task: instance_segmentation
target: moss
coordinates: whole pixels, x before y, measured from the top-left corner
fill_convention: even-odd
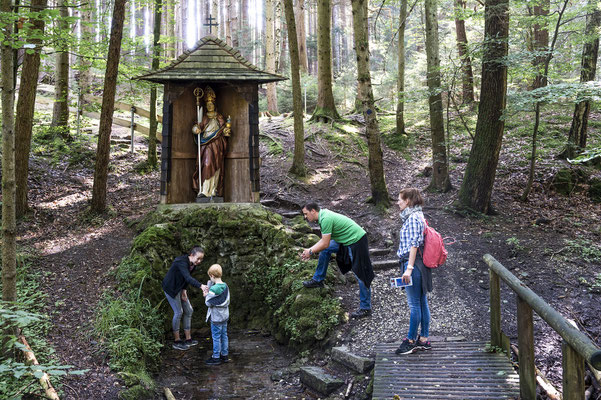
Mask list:
[[[161,283],[173,259],[195,245],[203,246],[206,253],[204,261],[192,276],[202,282],[208,279],[206,272],[211,263],[220,263],[224,269],[224,279],[232,291],[231,316],[233,325],[262,329],[270,332],[280,341],[300,350],[312,347],[318,342],[323,341],[339,322],[342,313],[338,299],[332,299],[331,289],[308,292],[303,288],[301,282],[310,277],[314,269],[315,262],[301,262],[298,257],[298,245],[305,247],[319,240],[301,216],[292,221],[292,226],[284,226],[280,216],[258,206],[228,204],[215,207],[190,207],[168,211],[163,207],[144,219],[147,227],[134,241],[130,255],[123,259],[116,272],[120,290],[138,291],[165,315],[165,326],[169,326],[171,312],[162,292]],[[191,289],[191,302],[197,313],[204,313],[206,309],[203,299],[199,292]],[[193,318],[193,328],[204,324],[204,318]]]
[[[575,183],[573,179],[572,174],[570,169],[565,168],[558,171],[553,178],[551,185],[551,188],[555,190],[558,193],[564,195],[570,195],[575,185]]]
[[[590,182],[589,191],[588,189],[588,194],[592,201],[596,202],[597,203],[601,203],[601,181],[600,179],[593,178]]]

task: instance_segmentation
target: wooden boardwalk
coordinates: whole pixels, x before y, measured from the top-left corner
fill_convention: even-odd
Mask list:
[[[517,399],[519,395],[519,376],[514,370],[506,355],[484,352],[486,342],[432,342],[433,350],[421,351],[413,354],[400,356],[395,354],[398,343],[377,344],[373,390],[373,400],[382,399],[390,400],[395,399],[459,399],[463,400],[474,399]]]

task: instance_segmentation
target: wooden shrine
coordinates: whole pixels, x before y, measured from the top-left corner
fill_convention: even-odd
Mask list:
[[[164,90],[161,167],[161,204],[196,202],[197,194],[192,184],[197,162],[197,145],[192,130],[197,121],[197,95],[210,87],[214,93],[216,110],[225,118],[231,116],[231,134],[227,139],[227,150],[225,154],[222,195],[225,202],[258,202],[260,188],[258,84],[284,80],[285,77],[263,71],[250,63],[239,52],[216,37],[210,35],[203,38],[190,50],[186,51],[168,67],[135,78],[164,84]]]

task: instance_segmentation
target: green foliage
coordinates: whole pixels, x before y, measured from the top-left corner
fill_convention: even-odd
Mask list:
[[[43,393],[37,380],[41,377],[44,372],[49,375],[53,384],[57,385],[61,376],[67,374],[80,375],[86,372],[82,370],[74,370],[72,366],[58,364],[54,358],[54,351],[44,339],[51,327],[48,317],[43,314],[47,298],[40,288],[40,273],[31,269],[31,258],[28,254],[21,253],[17,254],[17,303],[0,302],[0,320],[8,322],[14,327],[20,328],[41,365],[32,366],[26,365],[21,361],[21,352],[25,347],[18,341],[16,336],[10,334],[5,330],[0,330],[0,344],[4,344],[5,348],[0,348],[0,353],[8,352],[13,355],[4,359],[0,363],[0,399],[19,399],[29,394],[34,395],[42,395]]]
[[[590,241],[585,239],[565,239],[566,246],[566,252],[572,256],[576,256],[590,263],[590,262],[601,263],[601,246]]]
[[[509,237],[511,238],[506,239],[506,244],[513,250],[511,251],[520,252],[522,251],[526,248],[520,244],[520,240],[518,238],[514,237]]]
[[[95,151],[93,150],[91,137],[81,134],[78,136],[70,132],[69,127],[55,127],[43,124],[42,125],[36,124],[33,129],[32,154],[49,158],[51,162],[54,166],[65,162],[70,166],[75,166],[87,168],[93,168],[95,157]]]
[[[136,374],[140,371],[149,370],[155,370],[160,360],[161,340],[163,336],[162,321],[163,316],[152,306],[148,300],[140,297],[132,291],[114,299],[106,293],[100,305],[95,324],[95,331],[101,342],[108,350],[110,357],[110,365],[115,370]]]

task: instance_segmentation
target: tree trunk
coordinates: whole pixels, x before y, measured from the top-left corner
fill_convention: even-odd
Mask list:
[[[349,53],[349,42],[347,33],[349,24],[348,22],[347,13],[348,1],[344,0],[340,0],[341,30],[342,28],[341,47],[341,58],[343,63],[346,63],[348,61]]]
[[[318,95],[316,108],[310,120],[336,120],[340,118],[335,105],[332,87],[332,68],[331,45],[331,32],[330,28],[331,18],[331,0],[317,0],[318,13],[317,30],[318,66]]]
[[[547,78],[543,73],[549,45],[549,37],[548,24],[546,20],[547,15],[548,17],[550,4],[549,0],[536,0],[537,5],[534,5],[531,13],[534,17],[536,22],[533,28],[533,41],[532,46],[534,53],[534,58],[532,62],[536,72],[536,75],[532,84],[532,89],[543,87],[547,85]]]
[[[165,43],[164,48],[164,58],[172,60],[176,58],[176,42],[172,42],[178,39],[176,31],[177,22],[176,21],[176,15],[174,11],[174,0],[167,0],[163,6],[163,19],[165,23],[165,27],[161,29],[164,30],[166,34],[166,36],[170,38],[169,42]],[[178,9],[179,7],[179,1],[178,3]]]
[[[405,96],[404,97],[405,86],[405,36],[407,13],[407,0],[401,0],[399,19],[398,42],[398,65],[397,88],[398,95],[397,99],[396,120],[396,131],[397,135],[406,135],[404,117],[404,104]]]
[[[308,67],[307,48],[306,41],[305,18],[305,0],[296,0],[295,11],[295,19],[297,39],[298,43],[299,59],[300,69],[303,74],[308,74]]]
[[[252,49],[250,45],[251,43],[251,29],[249,17],[249,7],[248,0],[241,0],[240,7],[241,22],[240,31],[241,33],[240,50],[244,57],[250,60]]]
[[[69,45],[66,38],[69,27],[67,20],[69,14],[65,0],[58,0],[57,6],[60,12],[60,18],[58,25],[62,33],[57,45],[56,66],[55,102],[54,102],[52,126],[56,126],[67,127],[69,116],[68,100],[69,96]]]
[[[384,175],[382,151],[380,141],[380,135],[371,81],[369,65],[369,48],[367,15],[368,11],[368,0],[352,0],[352,7],[354,39],[356,50],[358,77],[358,90],[362,105],[362,111],[365,118],[369,160],[368,162],[372,199],[372,203],[385,207],[389,207],[389,198]]]
[[[236,7],[232,6],[230,17],[230,23],[232,34],[232,46],[238,49],[240,41],[240,34],[239,21],[238,19],[240,2],[239,1],[235,3],[239,5]]]
[[[425,0],[426,34],[427,74],[427,79],[429,91],[429,104],[433,163],[432,178],[429,188],[431,189],[445,192],[451,189],[451,185],[448,173],[448,163],[446,151],[443,112],[439,51],[437,5],[435,0]]]
[[[229,46],[233,46],[232,35],[232,19],[233,11],[232,13],[233,4],[233,0],[226,0],[226,4],[225,21],[225,32],[226,42]]]
[[[150,96],[150,128],[149,135],[148,156],[147,161],[150,168],[154,169],[157,164],[156,143],[157,145],[157,127],[158,125],[156,113],[157,88],[155,84],[152,84]],[[159,45],[163,7],[162,0],[155,0],[154,21],[153,44],[153,49],[152,70],[158,70],[159,66],[161,46]]]
[[[303,110],[302,106],[300,74],[299,63],[299,51],[296,33],[297,31],[292,0],[283,0],[288,33],[289,49],[293,98],[294,130],[294,136],[295,140],[294,147],[294,154],[290,173],[294,174],[301,177],[306,175],[305,158],[304,135]]]
[[[274,4],[274,0],[265,0],[265,26],[266,38],[265,42],[266,50],[266,72],[276,73],[275,38],[275,26],[274,17],[275,13]],[[278,115],[276,84],[275,82],[271,82],[266,85],[267,97],[267,110],[272,115]]]
[[[469,104],[474,102],[473,75],[471,59],[468,53],[468,44],[465,26],[465,22],[463,16],[466,6],[466,0],[455,0],[455,6],[456,14],[455,19],[456,37],[458,52],[461,61],[462,81],[462,100],[463,104]]]
[[[182,39],[180,47],[178,54],[182,54],[188,47],[187,39],[188,39],[187,33],[188,31],[188,16],[191,10],[190,6],[190,2],[187,0],[181,0],[181,17],[182,35]],[[174,2],[177,4],[177,1]]]
[[[506,59],[508,48],[507,44],[509,25],[508,0],[486,0],[485,7],[485,35],[480,102],[475,136],[462,185],[459,192],[459,206],[465,208],[484,213],[492,211],[490,207],[491,198],[504,129],[504,122],[501,118],[506,105],[507,73]]]
[[[99,127],[99,135],[96,158],[91,208],[93,212],[101,213],[106,210],[106,198],[108,174],[108,167],[110,156],[110,140],[119,63],[125,11],[125,0],[115,0],[112,22],[106,69],[101,113]]]
[[[91,92],[92,74],[91,68],[92,64],[91,59],[87,57],[88,53],[86,48],[86,44],[95,42],[95,34],[92,26],[94,6],[91,3],[86,5],[82,5],[81,15],[82,15],[80,47],[79,68],[79,94],[79,103],[82,108],[85,103],[85,96]]]
[[[33,19],[33,31],[27,41],[36,45],[34,52],[25,54],[22,69],[17,106],[17,115],[19,115],[15,122],[15,160],[16,182],[16,218],[24,215],[28,209],[27,195],[28,191],[28,172],[36,94],[40,65],[41,46],[45,23],[43,19]],[[47,6],[47,0],[31,0],[31,12],[42,12]]]
[[[584,45],[581,62],[581,70],[580,83],[584,83],[595,80],[597,62],[599,46],[599,36],[595,34],[601,25],[601,13],[598,9],[598,0],[589,0],[589,13],[587,17],[585,32],[588,40]],[[573,158],[586,148],[588,119],[590,110],[590,100],[577,103],[574,110],[573,118],[568,138],[568,142],[565,150],[563,156],[569,158]]]
[[[14,111],[15,87],[13,70],[14,56],[12,42],[11,38],[14,24],[8,22],[2,29],[4,40],[1,45],[1,51],[0,60],[2,76],[2,92],[1,96],[2,116],[2,238],[2,301],[16,302],[16,224],[15,201],[15,148]],[[0,5],[0,11],[6,16],[12,16],[14,12],[11,0],[1,0]]]

